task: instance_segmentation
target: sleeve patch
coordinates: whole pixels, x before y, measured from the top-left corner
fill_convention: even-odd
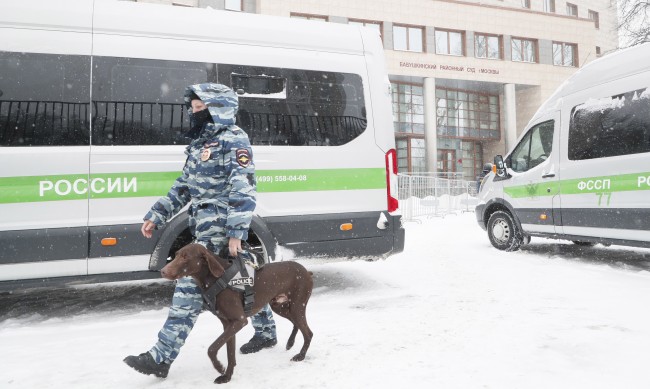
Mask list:
[[[251,163],[251,158],[248,149],[242,148],[236,150],[236,159],[239,165],[245,168],[249,166]]]

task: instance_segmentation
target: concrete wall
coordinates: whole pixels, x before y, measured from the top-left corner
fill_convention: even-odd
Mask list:
[[[571,0],[570,2],[578,6],[578,18],[566,16],[566,1],[556,0],[556,11],[552,15],[543,11],[543,0],[531,0],[531,9],[524,9],[521,5],[521,0],[412,0],[406,3],[389,0],[366,0],[351,2],[340,0],[333,0],[326,2],[315,0],[242,0],[243,12],[270,14],[288,16],[289,12],[297,12],[361,18],[376,20],[390,20],[408,24],[407,19],[420,19],[414,24],[430,25],[420,20],[423,18],[450,22],[452,27],[461,25],[468,18],[458,15],[439,15],[430,11],[447,10],[460,7],[470,7],[482,9],[481,13],[489,9],[496,10],[496,14],[511,11],[521,14],[537,14],[545,16],[550,20],[566,18],[574,21],[579,20],[593,24],[588,19],[590,10],[598,11],[600,28],[595,29],[596,41],[581,59],[591,60],[595,55],[595,47],[599,46],[603,53],[616,49],[618,45],[618,36],[616,32],[617,20],[617,11],[616,0]],[[132,0],[143,2],[204,7],[208,6],[217,9],[224,9],[224,0]],[[498,18],[492,19],[493,12],[487,12],[482,20],[471,20],[499,26],[503,31],[505,21]],[[526,26],[525,22],[512,24],[512,20],[507,20],[508,27]],[[570,39],[563,42],[578,43]],[[476,31],[489,32],[484,29],[476,29]],[[438,23],[437,27],[445,27]]]
[[[584,19],[588,19],[590,9],[599,13],[600,26],[597,33],[597,42],[596,46],[600,46],[603,53],[616,49],[618,46],[618,38],[616,30],[617,24],[617,0],[571,0],[567,2],[578,6],[578,17]],[[523,9],[521,0],[462,0],[466,2],[501,7],[507,7],[515,9]],[[567,1],[559,0],[555,0],[555,15],[566,16],[566,5]],[[531,12],[544,12],[544,0],[531,0]]]
[[[541,104],[554,90],[544,90],[540,87],[535,86],[533,87],[520,87],[516,89],[517,113],[517,137],[521,135],[530,120]]]

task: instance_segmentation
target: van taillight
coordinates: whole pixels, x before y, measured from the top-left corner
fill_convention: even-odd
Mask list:
[[[385,154],[386,168],[387,190],[387,204],[388,212],[393,212],[398,209],[397,188],[398,190],[397,170],[397,166],[396,149],[391,149]]]

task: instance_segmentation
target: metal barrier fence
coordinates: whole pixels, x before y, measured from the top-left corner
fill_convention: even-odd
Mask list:
[[[398,174],[398,193],[399,207],[402,212],[402,218],[404,222],[415,221],[420,217],[443,217],[449,214],[464,212],[473,212],[477,202],[477,194],[478,190],[476,181],[468,181],[460,179],[448,179],[431,176]]]

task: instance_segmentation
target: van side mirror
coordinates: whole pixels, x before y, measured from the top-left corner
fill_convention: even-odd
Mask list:
[[[505,166],[503,158],[501,155],[496,155],[494,158],[494,165],[496,168],[496,175],[500,177],[505,177],[506,175]]]

